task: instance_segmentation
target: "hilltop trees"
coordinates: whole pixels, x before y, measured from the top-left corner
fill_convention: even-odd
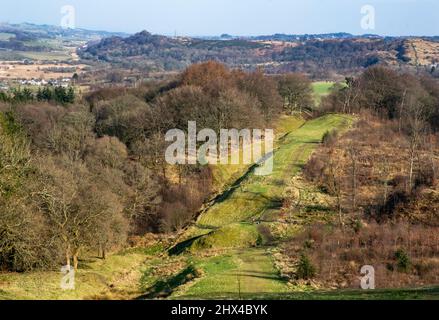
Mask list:
[[[269,122],[277,117],[282,111],[283,104],[281,95],[279,94],[277,81],[272,77],[266,76],[260,69],[252,73],[242,73],[242,75],[238,76],[238,87],[243,90],[253,97],[257,99],[260,105],[260,109],[265,121]]]
[[[279,81],[279,91],[284,100],[284,108],[291,114],[297,113],[301,113],[304,111],[309,111],[314,106],[313,95],[313,91],[311,85],[311,81],[305,76],[301,74],[295,74],[293,73],[282,76]]]

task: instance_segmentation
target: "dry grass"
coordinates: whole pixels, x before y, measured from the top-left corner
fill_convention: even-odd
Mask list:
[[[326,288],[360,288],[361,267],[365,265],[371,265],[375,268],[376,284],[378,288],[394,288],[430,286],[439,284],[439,227],[428,227],[421,225],[414,225],[404,222],[380,224],[374,223],[365,224],[355,231],[350,228],[329,227],[324,225],[315,225],[290,242],[285,248],[284,253],[287,258],[285,265],[289,267],[290,276],[294,277],[296,269],[297,257],[302,253],[308,255],[317,270],[317,275],[314,281],[320,286]],[[400,257],[401,252],[408,257],[406,261]]]
[[[85,67],[85,65],[73,65],[62,63],[57,64],[49,63],[38,62],[34,64],[26,65],[21,62],[14,61],[0,62],[0,79],[4,80],[27,79],[41,79],[48,80],[62,78],[71,78],[75,72],[54,72],[46,70],[48,68],[69,68],[76,67],[76,73],[80,73]]]
[[[410,64],[415,65],[428,66],[435,62],[439,62],[439,42],[434,42],[428,41],[421,39],[414,39],[405,41],[404,47],[406,51],[405,57],[410,58]]]
[[[305,168],[305,176],[311,181],[334,196],[333,191],[328,185],[330,180],[329,165],[330,159],[334,163],[341,190],[343,212],[359,215],[363,214],[375,216],[391,205],[389,203],[398,192],[407,196],[407,201],[395,202],[395,208],[391,206],[393,211],[409,216],[417,221],[439,222],[439,187],[434,180],[426,185],[421,185],[422,177],[433,167],[437,174],[439,166],[439,146],[437,142],[437,137],[431,136],[424,137],[424,142],[417,152],[413,182],[419,181],[419,186],[411,193],[409,186],[409,145],[407,137],[398,132],[397,122],[384,121],[369,117],[368,120],[360,120],[355,127],[336,141],[319,149]],[[350,150],[355,154],[355,180],[356,202],[354,207],[353,198],[353,162]]]

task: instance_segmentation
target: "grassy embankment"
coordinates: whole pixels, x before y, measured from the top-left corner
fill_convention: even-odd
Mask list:
[[[182,290],[177,290],[173,297],[201,298],[213,296],[231,298],[243,295],[277,294],[286,293],[290,290],[286,282],[275,268],[271,252],[273,248],[265,246],[265,239],[258,229],[264,225],[271,226],[275,224],[280,212],[284,190],[291,178],[298,174],[320,142],[324,133],[333,129],[345,129],[353,122],[351,118],[339,115],[329,115],[300,124],[300,120],[290,118],[284,119],[281,125],[288,132],[279,138],[274,155],[274,170],[270,176],[256,176],[251,169],[234,185],[218,198],[216,202],[200,216],[195,225],[188,230],[181,243],[174,248],[173,253],[186,253],[194,255],[193,264],[202,270],[203,276],[192,285]],[[225,254],[212,258],[198,258],[205,251],[214,251],[225,250]],[[297,225],[291,225],[290,235],[297,231]]]
[[[75,276],[75,290],[62,290],[60,286],[62,275],[60,271],[47,271],[23,273],[0,273],[0,299],[7,299],[58,300],[97,299],[127,299],[134,298],[140,295],[139,281],[145,269],[161,260],[157,253],[163,250],[159,247],[153,247],[145,249],[131,249],[109,256],[105,261],[94,257],[81,261],[78,271]]]

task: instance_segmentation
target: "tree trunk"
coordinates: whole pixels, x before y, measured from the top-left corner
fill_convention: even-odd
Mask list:
[[[355,212],[357,208],[356,202],[357,190],[357,161],[355,153],[355,150],[352,148],[350,148],[350,151],[349,151],[352,163],[352,177],[351,175],[352,181],[351,180],[352,186],[352,211]]]
[[[69,270],[70,269],[71,263],[71,253],[70,246],[68,243],[65,253],[66,262],[66,266]]]
[[[413,150],[410,157],[410,161],[409,178],[409,188],[408,192],[411,192],[413,188],[413,180],[414,162],[414,153]]]
[[[78,264],[79,250],[75,250],[74,254],[73,255],[73,266],[75,271],[79,270],[78,269]]]

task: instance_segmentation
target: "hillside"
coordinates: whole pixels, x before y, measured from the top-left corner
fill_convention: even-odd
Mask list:
[[[98,41],[103,38],[114,36],[127,36],[122,33],[114,33],[103,31],[92,31],[78,28],[72,29],[68,29],[56,26],[46,25],[39,25],[27,23],[18,24],[0,23],[0,60],[7,61],[38,60],[69,60],[71,55],[79,47],[90,41]]]
[[[308,73],[321,78],[328,78],[335,74],[356,73],[370,66],[379,64],[396,68],[404,68],[409,69],[414,66],[414,55],[411,51],[412,43],[416,43],[422,53],[421,66],[429,67],[436,62],[439,57],[436,47],[438,43],[433,39],[397,38],[385,38],[371,35],[355,36],[348,34],[308,35],[298,36],[280,35],[253,37],[235,37],[231,36],[198,38],[178,37],[174,38],[152,34],[145,31],[129,37],[112,37],[90,45],[79,53],[83,59],[101,61],[121,66],[139,68],[152,71],[163,71],[180,70],[193,63],[209,60],[216,60],[231,66],[250,70],[262,66],[268,73],[301,72]]]

